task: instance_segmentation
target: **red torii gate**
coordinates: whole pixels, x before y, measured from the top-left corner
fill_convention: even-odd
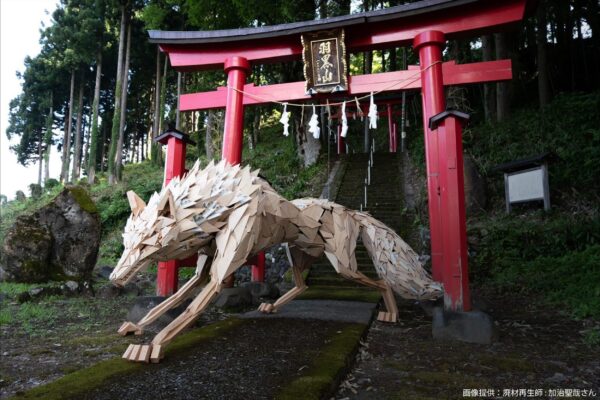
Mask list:
[[[370,92],[382,92],[422,88],[422,94],[431,238],[433,277],[445,285],[444,308],[451,311],[469,311],[471,307],[469,291],[463,177],[462,142],[462,123],[469,117],[465,114],[446,111],[444,86],[510,80],[512,76],[510,59],[459,65],[452,61],[442,63],[442,50],[447,40],[493,32],[519,23],[525,15],[528,0],[426,0],[421,2],[353,15],[267,27],[213,31],[184,32],[172,31],[150,31],[150,41],[159,45],[160,49],[168,54],[172,66],[179,71],[194,71],[223,68],[227,75],[227,86],[210,92],[185,94],[180,96],[180,111],[188,111],[225,108],[223,158],[234,164],[240,163],[243,138],[243,106],[288,101],[305,101],[324,98],[324,95],[311,96],[305,93],[305,81],[259,86],[245,83],[251,64],[299,60],[303,51],[300,38],[301,33],[336,28],[344,28],[348,53],[412,45],[419,55],[420,65],[407,70],[367,75],[348,76],[348,92],[336,93],[337,97],[363,95]]]

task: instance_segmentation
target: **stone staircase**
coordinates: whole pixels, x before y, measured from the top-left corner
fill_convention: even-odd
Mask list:
[[[367,175],[368,154],[354,154],[346,156],[344,160],[346,165],[345,172],[337,196],[334,201],[349,208],[360,210],[362,204],[363,209],[398,232],[401,225],[402,212],[401,173],[401,159],[399,154],[387,153],[374,153],[374,164],[371,170],[371,182],[367,190],[367,207],[364,206],[364,182]],[[377,293],[372,289],[368,288],[363,285],[347,280],[338,275],[325,257],[313,266],[307,278],[307,285],[312,289],[318,288],[322,292],[326,291],[337,292],[350,289]],[[359,270],[369,277],[374,279],[378,278],[371,260],[364,246],[359,240],[356,251],[356,256]]]

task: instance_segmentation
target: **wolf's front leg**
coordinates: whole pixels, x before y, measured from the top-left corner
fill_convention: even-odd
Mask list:
[[[178,306],[192,294],[194,289],[201,285],[204,280],[205,280],[206,274],[202,274],[205,265],[208,258],[206,254],[200,254],[198,258],[195,275],[175,293],[152,309],[136,324],[128,321],[122,324],[118,331],[119,334],[123,336],[133,333],[136,335],[141,335],[145,326],[149,325],[169,310]]]
[[[163,348],[177,335],[184,329],[192,324],[206,308],[223,287],[223,280],[241,266],[248,257],[249,237],[241,237],[239,244],[235,239],[234,234],[229,229],[225,229],[216,235],[215,242],[217,246],[216,254],[211,267],[211,280],[186,309],[183,313],[157,334],[150,345],[130,345],[123,357],[131,361],[148,362],[158,363],[162,357]],[[235,213],[239,211],[242,215],[245,205],[241,210],[236,210],[229,217],[228,224],[233,225],[230,220],[235,219],[239,220],[239,216]],[[235,228],[245,232],[245,225],[240,223]],[[251,228],[254,221],[254,217],[246,222]]]
[[[187,309],[174,320],[158,334],[149,345],[130,345],[122,357],[131,361],[158,363],[162,357],[163,346],[172,340],[179,332],[187,327],[196,320],[202,311],[206,308],[221,289],[222,285],[214,280],[211,280],[204,288],[201,292],[187,308]]]

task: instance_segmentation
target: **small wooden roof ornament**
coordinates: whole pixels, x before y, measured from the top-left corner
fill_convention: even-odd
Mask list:
[[[437,129],[438,125],[449,116],[453,116],[455,117],[464,123],[468,122],[470,118],[469,114],[457,110],[449,109],[431,117],[429,121],[429,129],[433,130]]]
[[[166,145],[170,137],[174,137],[185,142],[189,144],[196,145],[194,141],[190,139],[188,135],[183,132],[176,129],[171,126],[168,126],[167,130],[163,133],[155,138],[154,141],[161,144]]]

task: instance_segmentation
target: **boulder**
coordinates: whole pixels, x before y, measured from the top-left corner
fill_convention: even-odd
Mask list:
[[[77,185],[66,188],[47,205],[42,207],[32,215],[19,217],[13,226],[8,230],[3,247],[3,258],[2,263],[8,279],[20,282],[43,282],[51,280],[68,280],[81,281],[90,277],[95,264],[99,249],[101,232],[100,218],[93,202],[85,190]]]
[[[3,267],[7,276],[7,280],[32,283],[41,282],[45,282],[56,278],[60,270],[51,264],[51,257],[53,240],[50,229],[44,225],[40,225],[38,220],[33,216],[20,216],[8,230],[5,239],[3,247]]]
[[[52,249],[52,261],[61,267],[66,276],[78,280],[89,278],[96,263],[101,237],[101,228],[100,217],[93,201],[83,187],[71,186],[64,189],[51,203],[37,211],[36,215],[42,225],[46,225],[51,231],[54,241]]]

